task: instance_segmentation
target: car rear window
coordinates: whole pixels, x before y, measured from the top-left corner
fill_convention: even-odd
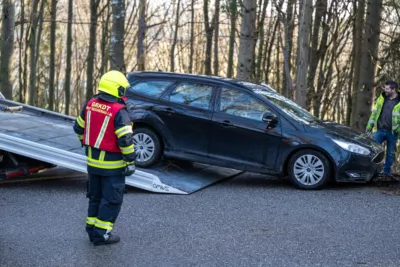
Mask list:
[[[156,98],[158,98],[167,87],[173,83],[173,81],[139,81],[129,88],[128,91]]]

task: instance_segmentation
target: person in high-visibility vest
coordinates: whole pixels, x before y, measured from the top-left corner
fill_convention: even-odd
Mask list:
[[[133,174],[135,170],[134,162],[136,157],[134,149],[132,126],[125,104],[122,98],[130,85],[124,74],[118,71],[109,71],[101,77],[98,88],[99,93],[86,103],[76,120],[74,126],[74,130],[86,151],[88,176],[87,193],[89,200],[88,216],[86,222],[86,228],[90,241],[97,245],[103,245],[116,243],[120,240],[119,236],[110,233],[119,214],[123,200],[123,196],[125,189],[125,177]]]
[[[386,159],[382,175],[391,175],[391,168],[395,157],[396,147],[400,130],[400,96],[397,83],[393,81],[387,81],[385,84],[384,91],[379,95],[365,130],[370,134],[375,127],[376,130],[371,137],[381,145],[386,140]]]

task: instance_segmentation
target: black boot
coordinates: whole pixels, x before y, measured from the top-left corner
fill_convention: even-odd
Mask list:
[[[88,234],[88,235],[90,242],[93,242],[94,241],[93,234],[93,226],[86,226],[86,231]]]
[[[100,240],[94,240],[94,245],[96,246],[103,245],[107,245],[119,242],[120,241],[120,237],[116,235],[110,234],[109,235],[109,236],[107,240],[102,239]]]

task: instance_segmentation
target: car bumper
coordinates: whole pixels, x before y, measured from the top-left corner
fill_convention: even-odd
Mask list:
[[[377,172],[382,170],[384,161],[385,155],[384,151],[380,151],[370,156],[366,156],[350,153],[349,153],[347,161],[342,162],[341,166],[337,166],[337,171],[336,180],[340,182],[367,182],[371,180]]]

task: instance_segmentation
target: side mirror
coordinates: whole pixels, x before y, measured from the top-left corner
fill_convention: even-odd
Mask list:
[[[271,123],[275,123],[279,120],[277,120],[277,116],[273,113],[268,111],[263,114],[262,121],[263,121],[269,124]]]

